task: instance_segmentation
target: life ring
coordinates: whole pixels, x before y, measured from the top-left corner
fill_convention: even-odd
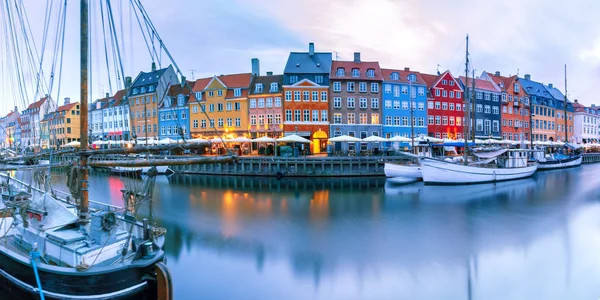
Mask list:
[[[116,225],[116,217],[114,213],[112,212],[107,212],[102,218],[102,229],[106,231],[111,231]]]

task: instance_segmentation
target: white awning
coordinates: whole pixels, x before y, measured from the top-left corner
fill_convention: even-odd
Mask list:
[[[494,158],[508,151],[508,149],[501,149],[501,150],[486,152],[484,152],[474,153],[474,155],[480,158]]]

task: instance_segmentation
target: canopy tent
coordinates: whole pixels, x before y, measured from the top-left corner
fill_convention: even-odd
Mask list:
[[[209,141],[201,138],[196,138],[192,139],[186,140],[187,143],[199,143],[197,144],[205,143],[209,143]]]
[[[212,143],[221,143],[225,142],[226,143],[231,141],[223,138],[215,137],[217,138],[213,138],[209,141]]]
[[[278,139],[275,141],[282,142],[290,142],[307,143],[311,143],[311,141],[300,136],[293,134]]]
[[[480,152],[472,153],[476,156],[480,158],[491,159],[489,158],[494,158],[508,151],[508,149],[500,149],[502,150],[492,151]]]
[[[583,147],[579,144],[567,143],[563,145],[565,146],[565,147],[571,150],[577,150]]]
[[[168,138],[161,139],[158,143],[158,144],[162,145],[173,144],[171,143],[176,143],[176,141],[167,137]]]
[[[252,139],[251,142],[256,143],[271,143],[276,141],[275,139],[267,136],[262,136],[264,137],[255,138],[257,139]]]
[[[362,139],[363,142],[387,142],[388,140],[388,139],[378,136],[373,135],[366,138]]]
[[[80,147],[80,142],[78,141],[73,141],[68,143],[64,145],[62,146],[64,147]]]
[[[398,136],[394,136],[388,139],[389,142],[411,142],[411,139],[403,136],[397,135]]]
[[[236,137],[238,138],[234,138],[230,140],[229,141],[229,142],[242,143],[252,142],[251,141],[249,138],[243,137]]]
[[[354,137],[346,135],[342,135],[340,136],[334,137],[329,139],[329,142],[360,142],[363,141],[359,138]]]
[[[107,144],[107,142],[102,140],[97,140],[99,141],[95,141],[91,144],[96,145],[103,145]]]

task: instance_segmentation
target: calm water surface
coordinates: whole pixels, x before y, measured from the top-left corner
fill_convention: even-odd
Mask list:
[[[590,165],[575,169],[539,173],[529,179],[496,184],[451,187],[425,186],[421,183],[407,186],[395,186],[380,178],[328,179],[276,179],[256,177],[182,176],[158,179],[156,184],[154,213],[159,224],[168,230],[167,244],[168,264],[172,271],[176,299],[599,299],[600,292],[600,165]],[[120,188],[141,182],[96,173],[91,176],[91,195],[93,199],[121,205]],[[57,186],[64,185],[64,175],[55,174],[53,178]]]

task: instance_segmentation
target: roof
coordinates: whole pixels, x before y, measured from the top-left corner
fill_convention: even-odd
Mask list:
[[[440,75],[425,74],[423,73],[422,72],[421,76],[423,79],[426,85],[429,87],[433,86],[433,85],[437,80]]]
[[[282,91],[283,79],[283,75],[272,75],[268,76],[254,76],[250,85],[250,89],[249,94],[280,94]],[[259,83],[263,84],[263,92],[255,92],[256,84],[260,84]],[[271,92],[270,87],[272,83],[277,83],[278,87],[277,92]]]
[[[391,69],[381,69],[383,80],[386,81],[408,83],[408,76],[412,74],[416,75],[416,81],[412,83],[425,85],[429,85],[428,84],[423,75],[433,76],[437,78],[435,75],[423,74],[417,71],[413,71],[407,68],[403,70]],[[391,79],[391,75],[394,73],[399,73],[399,79],[395,80]]]
[[[27,108],[28,109],[37,108],[41,107],[48,98],[49,97],[44,97],[39,100],[30,104]]]
[[[534,95],[539,97],[550,98],[554,98],[550,92],[548,91],[544,85],[538,82],[523,78],[519,78],[520,85],[524,87],[526,92],[530,95]]]
[[[164,68],[151,72],[140,72],[140,73],[135,80],[132,85],[131,88],[133,88],[150,85],[158,83],[158,81],[163,74],[165,73],[168,68]]]
[[[56,109],[57,112],[64,111],[68,111],[70,110],[74,107],[80,103],[76,102],[73,102],[75,103],[71,103],[60,106]]]
[[[554,98],[560,101],[564,101],[565,97],[563,93],[558,89],[551,84],[547,85],[544,85],[544,86],[552,96]]]
[[[184,95],[184,104],[186,104],[189,102],[190,98],[191,91],[188,85],[183,86],[183,87],[179,84],[175,84],[177,85],[172,85],[169,87],[169,91],[167,95],[173,98],[173,101],[176,101],[177,97],[182,94]],[[166,100],[166,96],[161,102],[158,107],[164,107],[164,101]]]
[[[353,61],[333,61],[332,63],[330,77],[332,79],[339,79],[362,80],[371,80],[382,81],[383,79],[381,69],[378,62],[365,62],[361,61],[357,62]],[[345,76],[337,76],[337,68],[345,68]],[[359,69],[359,77],[351,77],[351,69]],[[375,77],[367,77],[367,70],[373,69]]]
[[[476,78],[475,81],[475,89],[478,90],[482,90],[496,92],[501,92],[501,91],[497,86],[496,87],[492,81]],[[467,85],[468,87],[472,87],[473,82],[473,78],[468,78],[467,80],[464,76],[460,76],[459,79],[463,85]]]
[[[213,78],[214,77],[209,77],[205,78],[197,79],[192,85],[192,91],[195,92],[201,91],[205,89],[208,84]]]
[[[312,56],[307,52],[291,52],[288,58],[286,65],[284,69],[284,74],[329,74],[331,69],[332,61],[332,52],[315,52]]]
[[[585,112],[585,106],[577,102],[577,99],[572,105],[574,109],[575,112]],[[596,109],[595,107],[593,108],[589,108],[592,109]]]

